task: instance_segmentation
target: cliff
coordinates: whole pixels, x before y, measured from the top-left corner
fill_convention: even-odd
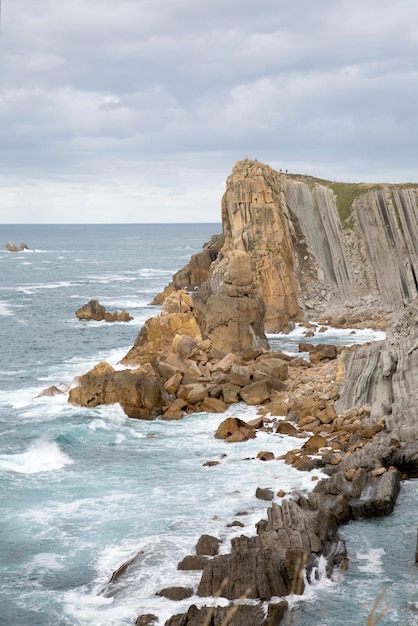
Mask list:
[[[242,400],[251,405],[263,405],[257,424],[240,423],[245,432],[232,432],[229,419],[224,426],[226,440],[236,443],[256,429],[284,434],[313,434],[302,447],[290,451],[282,459],[299,469],[321,468],[330,478],[320,481],[309,496],[275,501],[253,537],[242,536],[233,540],[230,551],[205,560],[197,594],[203,597],[215,595],[226,580],[220,595],[233,602],[244,596],[260,602],[245,608],[235,623],[240,626],[279,624],[287,603],[273,614],[275,603],[269,604],[267,617],[262,604],[274,597],[303,592],[302,571],[309,578],[320,554],[328,557],[328,575],[335,566],[345,567],[345,547],[338,534],[338,527],[349,520],[392,513],[403,477],[418,476],[418,428],[416,419],[418,362],[418,252],[416,246],[418,231],[418,191],[415,185],[346,184],[275,172],[268,166],[247,159],[236,164],[228,178],[222,204],[223,234],[214,238],[178,272],[158,300],[164,303],[161,314],[147,321],[122,363],[134,369],[116,371],[104,362],[83,376],[69,394],[70,402],[87,406],[119,402],[128,416],[144,419],[178,419],[190,412],[224,412],[228,406]],[[335,346],[299,346],[310,353],[310,362],[268,350],[264,329],[271,332],[289,328],[294,321],[329,314],[337,316],[341,324],[389,325],[386,341],[337,352]],[[208,623],[206,606],[199,610],[193,604],[186,614],[172,616],[165,626],[201,626]],[[212,623],[225,619],[225,608],[217,608]],[[271,420],[274,415],[287,416],[278,423]]]
[[[222,200],[222,217],[223,235],[206,245],[200,254],[174,276],[170,290],[184,288],[193,276],[193,290],[197,291],[205,281],[209,280],[212,292],[222,285],[226,255],[236,250],[246,251],[250,258],[253,274],[253,286],[260,293],[265,305],[264,325],[267,332],[286,330],[292,322],[350,304],[355,310],[390,313],[400,309],[416,298],[418,291],[418,192],[417,185],[359,184],[340,183],[303,176],[278,173],[268,166],[256,161],[246,159],[236,164],[226,182],[226,190]]]

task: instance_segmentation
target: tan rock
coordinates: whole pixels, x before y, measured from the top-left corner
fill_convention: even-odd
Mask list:
[[[169,394],[175,394],[177,391],[180,385],[182,378],[182,374],[179,372],[177,372],[171,376],[164,384],[164,387]]]
[[[165,314],[182,313],[186,313],[190,312],[193,308],[193,304],[191,295],[184,290],[180,289],[180,290],[173,292],[165,299],[163,304],[162,311]]]
[[[297,436],[298,432],[297,428],[291,423],[283,420],[279,422],[277,428],[276,432],[284,435],[293,436],[293,437]]]
[[[168,313],[153,317],[146,321],[136,339],[134,345],[125,356],[121,362],[128,365],[143,364],[149,362],[154,362],[157,356],[167,356],[172,350],[172,343],[176,334],[186,334],[197,342],[202,340],[201,331],[192,310],[188,312]],[[179,296],[173,293],[174,298]]]
[[[346,480],[351,481],[353,480],[356,472],[356,469],[352,467],[348,469],[347,469],[345,473],[345,476]]]
[[[228,353],[228,354],[213,366],[213,372],[218,371],[227,372],[232,366],[235,363],[236,359],[236,355],[232,353]]]
[[[254,430],[249,427],[244,421],[237,418],[232,417],[224,420],[219,426],[214,436],[219,439],[226,439],[232,441],[230,437],[234,435],[238,432],[244,437],[238,440],[246,440],[250,438],[255,438],[256,434]]]
[[[226,411],[228,407],[223,401],[217,398],[213,397],[205,397],[201,404],[201,411],[211,413],[222,413]]]
[[[337,415],[333,407],[334,406],[329,405],[318,414],[318,418],[322,424],[328,424],[334,421],[337,417]]]
[[[231,383],[227,383],[222,386],[222,395],[223,399],[226,404],[230,404],[235,403],[239,401],[239,394],[241,387],[235,384]]]
[[[311,437],[303,444],[302,448],[311,451],[311,453],[316,453],[322,448],[328,445],[328,440],[323,437],[317,434],[316,434]]]
[[[288,375],[288,364],[280,359],[272,358],[266,358],[260,357],[256,362],[255,369],[262,372],[267,375],[278,380],[283,381],[287,379]]]
[[[184,410],[187,406],[187,402],[181,398],[177,398],[168,408],[161,417],[162,420],[174,420],[181,419],[184,414]]]
[[[251,372],[250,368],[247,366],[241,366],[233,363],[229,372],[230,382],[241,387],[244,387],[250,384]]]
[[[387,469],[385,467],[381,467],[379,468],[373,469],[371,472],[372,476],[377,477],[377,476],[381,476],[382,474],[386,473]]]
[[[51,397],[64,394],[64,391],[63,391],[54,385],[45,389],[38,394],[35,398],[46,397]]]
[[[262,404],[264,402],[269,398],[270,391],[268,385],[264,381],[260,381],[251,384],[241,389],[240,394],[242,398],[247,404],[252,405]]]
[[[191,337],[185,334],[182,335],[176,334],[173,340],[172,346],[174,351],[184,358],[189,359],[195,355],[199,351],[198,345],[195,340]]]
[[[263,461],[267,461],[274,460],[274,453],[273,453],[269,451],[261,451],[257,453],[257,458]]]

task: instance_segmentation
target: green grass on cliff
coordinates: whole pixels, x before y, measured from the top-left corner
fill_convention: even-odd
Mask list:
[[[399,184],[387,183],[353,183],[337,182],[304,175],[293,175],[291,174],[287,176],[305,183],[312,189],[316,184],[320,184],[329,188],[334,192],[336,199],[337,209],[343,226],[349,226],[352,209],[354,201],[364,193],[368,191],[385,187],[394,188],[418,188],[418,183],[403,183]]]
[[[378,188],[380,185],[375,184],[357,183],[343,183],[333,182],[326,185],[331,188],[336,196],[337,200],[337,208],[341,221],[343,225],[347,224],[350,218],[354,201],[362,194],[370,190]]]

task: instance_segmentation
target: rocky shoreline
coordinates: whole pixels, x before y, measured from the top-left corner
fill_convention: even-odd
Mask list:
[[[278,494],[253,537],[242,536],[232,540],[229,554],[188,555],[202,572],[196,595],[206,598],[218,595],[231,601],[231,607],[200,608],[192,604],[186,614],[170,617],[165,626],[214,626],[225,622],[233,626],[273,626],[285,618],[287,594],[303,592],[303,571],[309,579],[320,555],[327,557],[327,573],[347,565],[346,549],[337,529],[349,520],[391,514],[403,479],[418,475],[418,423],[416,419],[418,362],[418,255],[414,245],[418,231],[417,190],[412,186],[360,188],[344,227],[338,211],[338,198],[327,181],[281,175],[262,164],[246,160],[234,166],[222,204],[223,235],[212,238],[154,301],[162,304],[162,313],[146,322],[123,362],[123,371],[102,362],[80,378],[77,386],[70,390],[69,401],[86,407],[119,402],[128,417],[144,419],[179,419],[190,412],[224,412],[228,406],[241,400],[259,408],[259,419],[249,424],[230,418],[217,434],[237,446],[243,438],[254,437],[258,429],[309,437],[303,447],[286,454],[283,460],[300,470],[319,468],[328,475],[307,497]],[[341,327],[386,329],[386,340],[347,349],[306,344],[300,350],[309,353],[310,361],[270,350],[265,333],[289,330],[296,321],[305,321],[308,336],[321,332],[321,326],[329,324]],[[191,591],[174,586],[171,590],[155,590],[166,597],[190,597]],[[153,615],[141,615],[136,623],[143,626],[157,622]],[[129,566],[127,562],[114,574],[118,579]]]

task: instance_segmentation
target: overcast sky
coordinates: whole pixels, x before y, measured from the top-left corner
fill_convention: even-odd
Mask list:
[[[0,73],[0,223],[65,222],[220,222],[221,197],[234,162],[247,156],[293,172],[346,181],[418,181],[418,0],[70,0],[1,0]]]

